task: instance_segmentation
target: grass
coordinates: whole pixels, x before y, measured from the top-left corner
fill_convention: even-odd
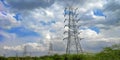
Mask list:
[[[120,60],[120,46],[116,45],[117,46],[107,47],[102,50],[104,51],[98,52],[100,53],[88,54],[66,54],[60,55],[56,54],[51,56],[47,56],[35,57],[25,56],[27,57],[6,57],[0,56],[0,60]]]

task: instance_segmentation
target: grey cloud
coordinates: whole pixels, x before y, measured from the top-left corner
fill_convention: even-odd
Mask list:
[[[87,5],[87,4],[92,2],[93,3],[97,1],[93,0],[56,0],[57,3],[65,7],[71,6],[76,7],[83,7]]]
[[[11,25],[10,21],[6,20],[0,20],[0,25],[1,23],[0,27],[5,28],[3,27],[10,26]]]
[[[88,4],[89,3],[95,3],[99,1],[95,0],[55,0],[59,3],[58,4],[64,5],[62,6],[66,7],[70,5],[70,6],[74,6],[77,7],[75,6],[79,7],[78,6],[81,7],[82,7]]]
[[[110,0],[103,6],[105,7],[104,10],[107,11],[115,11],[119,9],[120,9],[120,1],[119,0],[113,1],[115,0]]]
[[[22,11],[25,10],[29,10],[41,7],[44,8],[49,7],[55,2],[59,2],[57,3],[61,5],[59,6],[66,6],[66,3],[73,3],[74,1],[74,4],[78,4],[80,6],[85,7],[81,5],[86,5],[90,3],[90,2],[94,2],[93,0],[87,1],[89,0],[57,0],[53,1],[55,0],[50,0],[50,3],[49,3],[44,0],[35,0],[37,1],[33,0],[8,0],[8,1],[13,8],[16,9],[21,9],[22,12],[27,12],[27,14],[25,13],[23,14],[26,14],[25,17],[30,19],[23,20],[24,22],[23,24],[27,27],[28,27],[27,24],[29,25],[29,21],[33,22],[32,23],[36,22],[35,23],[34,25],[36,26],[35,24],[37,24],[38,20],[37,22],[31,13],[30,15],[30,11]],[[116,2],[113,2],[115,4],[113,5],[117,7],[113,7],[115,8],[113,9],[109,6],[112,6],[112,3],[111,5],[112,2],[107,2],[109,3],[105,4],[103,8],[105,9],[104,11],[107,16],[106,20],[99,20],[95,19],[90,15],[86,15],[82,17],[82,22],[84,22],[80,25],[85,26],[91,26],[91,25],[95,26],[99,24],[105,25],[103,26],[99,29],[104,29],[105,31],[105,32],[109,30],[106,30],[107,27],[107,29],[111,27],[108,25],[110,25],[114,26],[112,27],[113,29],[115,25],[116,28],[116,24],[118,26],[120,26],[120,22],[119,19],[120,21],[119,15],[120,17],[120,7],[119,9],[120,5]],[[82,42],[82,45],[84,49],[88,50],[92,50],[97,51],[101,49],[103,48],[101,47],[107,46],[110,44],[108,43],[103,41],[97,42],[90,42],[89,44],[85,44],[89,42],[84,41],[86,42]],[[31,37],[23,38],[18,38],[18,36],[14,42],[15,43],[16,41],[18,42],[17,40],[20,40],[19,43],[20,44],[22,44],[26,42],[26,43],[29,42],[39,42],[37,41],[41,38],[31,39],[34,37],[29,38]],[[58,51],[58,52],[66,50],[65,49],[65,48],[63,44],[57,42],[53,44],[54,46],[54,51]],[[4,25],[7,26],[5,25],[10,25],[10,23],[9,23],[5,24],[7,23],[2,24],[2,22],[3,22],[5,21],[1,21],[2,26]],[[109,34],[107,34],[106,35],[107,36],[111,34],[110,33],[113,34],[114,33],[108,32]],[[41,53],[39,54],[45,54],[45,52]],[[108,9],[107,11],[107,7],[109,7],[111,8]],[[44,27],[46,30],[46,28],[49,29],[48,27]],[[12,44],[8,44],[9,45],[13,45],[13,43]],[[98,43],[94,45],[93,43]],[[33,53],[34,55],[38,55],[35,53],[35,54]],[[113,35],[117,35],[117,33],[115,34]],[[41,44],[43,43],[41,40]],[[18,43],[15,44],[16,46]],[[3,42],[2,45],[4,45]],[[59,28],[58,26],[57,29]],[[6,44],[7,45],[8,41]],[[57,7],[59,7],[58,5]],[[118,30],[117,32],[119,32]],[[105,35],[105,34],[102,34],[104,35]],[[10,39],[9,41],[11,41]]]
[[[80,19],[85,21],[90,20],[90,21],[94,19],[91,15],[83,15]],[[87,18],[86,19],[86,17],[87,17]]]
[[[54,48],[53,47],[54,51],[65,51],[65,47],[63,43],[59,42],[54,42],[53,46]]]
[[[87,26],[94,26],[100,24],[104,25],[104,27],[100,27],[100,29],[111,29],[111,26],[114,26],[112,27],[116,26],[120,26],[120,16],[119,18],[120,14],[120,1],[118,0],[112,1],[114,0],[108,0],[106,4],[103,5],[103,12],[106,16],[107,17],[103,20],[104,19],[100,19],[102,20],[94,18],[90,15],[84,15],[80,18],[83,19],[80,21],[84,22],[80,25]],[[87,5],[87,3],[91,3],[88,1],[84,4]],[[96,1],[91,0],[94,2]]]
[[[61,4],[66,5],[64,6],[70,5],[74,5],[79,4],[84,5],[82,4],[86,3],[86,0],[55,0],[57,1]]]
[[[102,50],[103,48],[107,46],[111,46],[112,44],[108,42],[102,41],[82,41],[82,48],[84,48],[84,52],[85,51],[98,52]],[[88,43],[90,44],[87,44]]]
[[[54,0],[48,0],[50,1],[46,0],[7,0],[7,1],[11,6],[11,7],[15,9],[22,10],[34,9],[40,7],[45,8],[51,6],[54,2]]]
[[[118,26],[120,25],[119,23],[120,23],[119,19],[120,21],[120,16],[119,18],[120,14],[120,1],[118,0],[112,1],[114,0],[109,0],[104,6],[104,11],[107,17],[106,18],[106,22],[103,22],[107,25]]]

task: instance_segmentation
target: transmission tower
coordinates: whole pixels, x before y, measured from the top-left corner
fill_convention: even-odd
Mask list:
[[[16,56],[16,60],[18,60],[18,54],[17,51],[15,55],[16,55],[15,58]]]
[[[23,54],[24,58],[27,54],[27,46],[25,44]]]
[[[18,53],[16,51],[15,56],[16,57],[18,57]]]
[[[78,14],[79,15],[77,11],[78,11],[78,8],[67,7],[69,8],[65,8],[64,12],[64,16],[65,18],[64,22],[68,22],[67,23],[64,27],[64,28],[68,27],[67,31],[66,31],[63,33],[69,35],[67,37],[62,40],[65,40],[66,38],[67,41],[66,54],[69,54],[73,52],[74,53],[78,53],[76,54],[80,53],[84,53],[83,52],[80,42],[80,41],[83,39],[77,36],[80,34],[79,29],[80,26],[78,22],[81,20],[78,18]]]
[[[53,45],[51,41],[50,41],[49,45],[49,49],[48,54],[51,55],[53,54]]]
[[[3,57],[6,57],[6,54],[3,54]]]

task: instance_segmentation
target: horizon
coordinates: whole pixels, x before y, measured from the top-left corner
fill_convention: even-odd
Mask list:
[[[49,45],[50,42],[52,42],[53,46],[53,52],[57,53],[58,54],[65,54],[66,45],[66,41],[63,41],[63,38],[67,36],[62,33],[68,28],[64,28],[65,23],[64,22],[65,17],[64,16],[65,12],[66,14],[68,13],[64,11],[66,7],[72,6],[74,8],[78,8],[79,12],[80,23],[81,27],[80,26],[79,31],[82,31],[80,35],[78,36],[83,38],[85,39],[81,40],[81,44],[84,52],[93,52],[93,53],[101,51],[104,47],[112,46],[112,45],[116,44],[120,44],[120,33],[119,35],[120,29],[120,17],[119,19],[120,11],[120,1],[118,0],[93,0],[48,0],[39,0],[41,1],[35,0],[0,0],[0,56],[4,56],[2,55],[7,54],[6,56],[15,56],[17,52],[20,55],[22,55],[24,50],[24,47],[27,46],[27,52],[31,52],[32,54],[32,56],[39,56],[48,55]]]

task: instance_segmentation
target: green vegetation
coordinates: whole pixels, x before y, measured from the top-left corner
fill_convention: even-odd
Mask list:
[[[68,54],[60,55],[56,54],[52,56],[48,56],[34,57],[28,57],[30,56],[26,57],[5,57],[7,58],[0,56],[0,60],[120,60],[120,45],[114,45],[111,47],[107,47],[103,49],[104,50],[100,52],[95,54],[70,54],[66,55]]]

